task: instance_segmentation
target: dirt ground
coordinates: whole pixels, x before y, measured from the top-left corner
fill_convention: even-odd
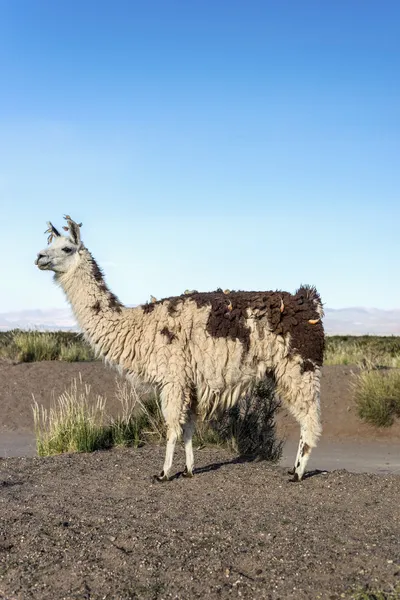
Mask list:
[[[135,450],[118,450],[82,455],[67,455],[51,458],[7,458],[0,461],[0,600],[141,599],[147,600],[207,598],[290,599],[302,600],[351,598],[352,591],[368,586],[384,589],[400,585],[400,476],[392,474],[350,473],[331,464],[327,472],[311,471],[304,481],[292,484],[282,464],[239,462],[221,448],[196,451],[196,475],[191,481],[179,476],[184,464],[183,449],[179,447],[174,465],[179,475],[166,484],[154,483],[151,475],[160,472],[165,448],[147,447]],[[106,394],[111,412],[117,411],[115,373],[100,363],[72,364],[54,362],[14,365],[0,364],[0,440],[32,435],[32,392],[38,402],[49,406],[52,390],[59,395],[79,372],[95,393]],[[349,386],[351,367],[324,367],[321,396],[324,433],[321,443],[336,451],[345,448],[345,457],[354,454],[354,443],[372,461],[379,447],[399,456],[400,424],[380,432],[358,421]],[[299,434],[298,427],[283,410],[278,416],[278,433],[286,438],[285,454],[292,463]],[[319,447],[310,459],[310,469],[318,466]]]
[[[159,471],[164,449],[145,447],[138,450],[125,450],[43,459],[32,458],[2,460],[0,475],[0,588],[7,598],[30,599],[77,599],[250,598],[310,600],[314,598],[337,599],[350,596],[350,591],[372,583],[383,588],[400,583],[400,477],[353,474],[341,471],[311,476],[299,484],[291,483],[284,469],[263,463],[238,463],[222,450],[204,450],[197,453],[198,474],[191,480],[179,477],[165,484],[153,483],[151,475]],[[183,467],[183,452],[179,448],[177,464]]]

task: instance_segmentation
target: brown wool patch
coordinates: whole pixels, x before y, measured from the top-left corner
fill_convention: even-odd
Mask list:
[[[305,443],[302,450],[302,458],[306,453],[307,455],[310,451],[310,447],[309,445]]]
[[[297,321],[291,332],[291,349],[292,353],[298,352],[303,359],[304,363],[303,367],[305,371],[314,370],[315,366],[322,366],[325,343],[325,338],[323,324],[317,311],[317,306],[322,306],[320,297],[315,288],[307,286],[302,286],[292,297],[292,301],[290,309],[292,313],[292,318]],[[320,319],[316,324],[310,324],[308,320]]]
[[[223,337],[241,341],[246,352],[250,345],[250,330],[247,326],[246,321],[246,312],[248,307],[257,302],[257,297],[258,293],[250,292],[240,292],[230,293],[229,296],[218,290],[217,292],[201,293],[197,292],[178,297],[168,299],[168,313],[173,316],[179,303],[190,300],[195,302],[198,308],[210,306],[211,308],[206,327],[207,332],[213,337]]]
[[[246,292],[242,291],[232,292],[228,295],[219,290],[208,293],[192,293],[164,299],[152,304],[141,306],[148,313],[158,304],[167,304],[168,312],[172,317],[177,314],[178,306],[188,301],[196,302],[197,308],[210,307],[210,312],[206,327],[208,333],[214,337],[223,337],[241,341],[246,352],[250,345],[250,329],[246,324],[247,313],[263,327],[262,320],[267,319],[273,334],[285,336],[290,333],[291,339],[291,345],[290,354],[300,354],[304,362],[303,371],[314,370],[316,365],[322,366],[324,346],[324,332],[321,319],[315,324],[307,323],[311,319],[318,319],[319,315],[314,300],[320,303],[319,295],[313,287],[303,286],[293,295],[287,292],[270,291],[262,292]]]
[[[145,314],[151,313],[154,310],[156,303],[147,303],[143,305],[140,306]]]
[[[92,255],[90,255],[91,257],[91,262],[92,274],[94,278],[97,282],[103,282],[104,284],[104,275],[101,269],[96,262]]]
[[[97,300],[91,308],[95,313],[96,314],[100,313],[101,307],[99,300]]]
[[[122,312],[122,304],[119,300],[115,294],[108,290],[108,304],[111,309],[119,313]]]
[[[176,335],[170,331],[167,327],[164,327],[160,332],[161,334],[166,336],[168,340],[168,343],[171,344],[172,342],[176,337]]]
[[[110,291],[106,284],[104,280],[104,273],[98,265],[92,255],[89,253],[90,257],[92,273],[94,279],[99,285],[99,290],[107,296],[108,304],[109,308],[116,312],[121,312],[122,304],[114,293]]]
[[[307,371],[313,371],[315,370],[315,366],[313,362],[311,360],[307,359],[305,359],[301,368],[301,372],[303,373]]]

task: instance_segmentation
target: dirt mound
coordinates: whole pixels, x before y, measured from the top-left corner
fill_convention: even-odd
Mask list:
[[[150,475],[159,471],[163,458],[163,449],[146,447],[138,450],[113,451],[86,455],[65,455],[48,459],[11,459],[0,462],[1,511],[0,516],[0,588],[6,596],[23,600],[89,599],[93,600],[228,598],[308,600],[312,598],[337,599],[349,596],[349,591],[371,582],[382,588],[400,583],[400,510],[400,476],[351,475],[344,471],[314,475],[294,485],[281,468],[262,463],[238,463],[220,449],[198,452],[198,473],[191,481],[180,477],[166,484],[153,483]],[[183,465],[183,452],[179,448],[177,464]]]

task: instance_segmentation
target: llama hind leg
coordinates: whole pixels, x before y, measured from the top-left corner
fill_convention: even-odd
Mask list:
[[[304,474],[307,463],[311,453],[311,447],[304,441],[303,436],[303,427],[304,426],[300,425],[300,438],[296,457],[293,468],[288,473],[294,476],[291,481],[300,481]]]
[[[290,386],[286,384],[285,389],[281,390],[291,412],[298,422],[300,426],[300,439],[296,458],[293,470],[290,472],[293,476],[293,481],[300,481],[303,477],[312,450],[316,445],[321,434],[320,405],[320,371],[313,373],[307,372],[297,377],[293,376],[293,371],[291,374]]]
[[[294,474],[296,470],[296,466],[299,462],[303,447],[304,444],[303,439],[303,434],[302,427],[300,427],[300,439],[297,452],[296,458],[294,463],[294,467],[287,472],[291,475],[295,475]]]
[[[321,433],[321,429],[319,401],[319,398],[309,405],[306,413],[301,415],[297,416],[301,430],[298,450],[294,467],[293,481],[300,481],[303,477],[312,449],[317,445],[318,439]]]
[[[196,417],[195,413],[192,411],[189,416],[188,419],[183,426],[183,434],[185,449],[186,465],[182,476],[188,477],[192,477],[193,475],[194,458],[193,451],[193,445],[192,441],[193,435],[195,429]]]

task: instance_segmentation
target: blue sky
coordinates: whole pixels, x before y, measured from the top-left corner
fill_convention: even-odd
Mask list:
[[[40,272],[32,265],[36,254],[45,244],[46,220],[60,225],[65,212],[83,223],[82,238],[104,269],[113,291],[128,305],[182,292],[186,289],[285,289],[292,292],[301,283],[315,283],[328,307],[365,306],[387,309],[400,307],[399,249],[400,196],[400,6],[399,2],[341,1],[204,1],[0,0],[0,199],[3,224],[0,245],[2,255],[0,311],[65,306],[64,298],[47,273]]]

